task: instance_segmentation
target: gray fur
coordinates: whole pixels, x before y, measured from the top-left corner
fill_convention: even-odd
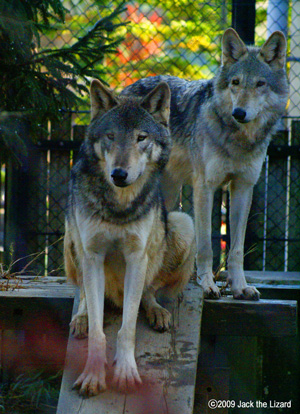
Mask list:
[[[89,336],[87,360],[83,371],[74,384],[81,395],[92,396],[104,391],[106,387],[106,341],[103,325],[105,296],[118,306],[123,308],[122,325],[118,333],[113,382],[123,392],[136,387],[141,381],[134,355],[136,324],[140,303],[144,308],[151,327],[159,331],[169,330],[172,317],[171,313],[157,302],[156,293],[162,290],[170,301],[180,294],[194,270],[195,247],[193,222],[187,214],[176,212],[167,214],[160,190],[160,178],[171,153],[171,141],[168,128],[170,100],[170,92],[167,83],[161,83],[143,99],[130,96],[119,98],[97,80],[91,82],[91,109],[92,121],[89,127],[77,161],[72,171],[69,206],[65,226],[64,251],[66,276],[80,287],[80,300],[78,311],[71,321],[71,331],[76,338]]]
[[[143,97],[162,80],[169,85],[171,92],[170,125],[173,147],[163,178],[163,188],[168,210],[174,206],[181,185],[185,183],[194,184],[194,205],[197,247],[197,272],[200,283],[207,297],[218,298],[220,293],[213,280],[211,238],[211,213],[214,191],[219,187],[229,183],[231,206],[231,247],[228,259],[228,282],[231,286],[234,297],[240,299],[259,299],[259,294],[256,289],[247,286],[243,269],[243,246],[246,226],[252,198],[253,187],[258,179],[271,137],[276,129],[277,121],[282,117],[287,103],[288,85],[285,68],[286,41],[282,32],[274,32],[261,48],[246,46],[232,28],[226,30],[223,36],[222,63],[216,76],[210,80],[190,81],[171,76],[156,76],[140,80],[123,91],[123,95],[136,94]]]
[[[164,209],[160,188],[159,179],[162,171],[168,160],[171,149],[171,142],[168,128],[156,122],[153,118],[141,105],[141,99],[130,97],[124,97],[118,100],[118,105],[102,116],[93,119],[88,129],[85,141],[81,147],[77,161],[71,172],[70,199],[70,209],[75,204],[88,216],[92,214],[97,214],[105,221],[117,224],[122,224],[137,220],[146,214],[155,206]],[[117,130],[117,134],[120,139],[120,145],[124,147],[122,151],[126,151],[126,140],[122,138],[133,128],[147,131],[152,141],[161,147],[161,156],[151,173],[151,177],[145,184],[136,198],[126,208],[118,203],[114,193],[111,189],[111,185],[106,179],[103,171],[99,166],[99,160],[95,152],[93,144],[100,142],[103,155],[105,151],[110,151],[111,144],[105,137],[106,131]]]
[[[260,146],[265,151],[277,122],[283,114],[286,103],[288,91],[288,84],[285,69],[272,71],[266,63],[256,60],[260,48],[250,47],[247,59],[230,66],[221,66],[216,77],[210,80],[191,81],[171,76],[156,76],[142,79],[124,89],[122,95],[136,94],[144,97],[151,90],[161,81],[167,82],[171,91],[170,127],[172,139],[180,145],[186,143],[193,144],[202,140],[203,135],[223,150],[228,148],[228,154],[234,156],[237,147],[243,147],[237,136],[232,142],[232,132],[239,132],[243,128],[232,117],[230,108],[226,107],[219,99],[219,92],[227,88],[231,77],[238,73],[248,73],[247,86],[252,87],[251,82],[254,72],[257,76],[264,74],[271,90],[278,95],[278,100],[270,102],[271,105],[268,112],[268,121],[257,133],[256,143],[252,146],[251,150],[255,150]],[[218,120],[211,125],[207,125],[207,114],[214,114]]]

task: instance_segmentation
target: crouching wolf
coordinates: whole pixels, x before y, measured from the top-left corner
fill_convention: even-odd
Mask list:
[[[258,180],[269,142],[277,122],[284,112],[287,103],[288,89],[285,68],[286,42],[282,32],[274,32],[262,47],[247,47],[232,28],[226,30],[223,36],[222,53],[222,64],[216,77],[207,81],[189,81],[169,76],[150,77],[139,81],[123,90],[123,94],[134,93],[143,96],[161,81],[167,82],[171,91],[170,129],[173,140],[173,147],[162,181],[167,208],[171,209],[175,203],[182,183],[189,183],[193,185],[194,208],[197,246],[197,275],[206,297],[217,298],[221,295],[214,281],[212,270],[211,225],[211,215],[215,189],[229,182],[230,196],[230,213],[231,245],[228,260],[228,279],[234,298],[259,300],[259,292],[253,287],[249,287],[246,282],[243,269],[244,241],[247,221],[252,199],[253,187]]]
[[[170,91],[167,83],[160,83],[144,98],[127,97],[119,98],[97,80],[93,80],[91,86],[91,108],[92,120],[78,158],[71,175],[69,207],[67,212],[64,245],[65,267],[67,276],[80,286],[80,303],[78,313],[72,318],[71,329],[77,338],[89,336],[87,361],[84,370],[75,383],[82,395],[94,395],[106,389],[106,341],[103,329],[104,295],[123,308],[122,326],[118,333],[113,382],[122,390],[141,382],[134,355],[136,323],[140,302],[144,307],[151,326],[160,331],[168,330],[171,319],[170,312],[157,302],[156,294],[159,290],[170,297],[176,297],[182,290],[193,272],[195,249],[193,222],[187,214],[176,212],[167,214],[160,190],[161,173],[168,160],[171,149],[171,141],[168,127],[170,100]]]

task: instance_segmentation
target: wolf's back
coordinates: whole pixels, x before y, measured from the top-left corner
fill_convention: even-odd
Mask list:
[[[142,79],[124,89],[121,95],[129,95],[134,94],[142,97],[148,94],[159,82],[164,81],[169,85],[171,93],[170,122],[170,128],[173,138],[184,139],[182,133],[184,130],[184,135],[190,135],[197,126],[196,124],[200,114],[202,106],[210,100],[214,93],[214,80],[203,80],[189,81],[178,77],[165,75],[159,75]]]

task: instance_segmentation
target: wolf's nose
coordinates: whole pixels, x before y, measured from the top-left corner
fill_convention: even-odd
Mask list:
[[[116,168],[111,172],[111,176],[113,180],[116,184],[120,183],[124,183],[128,175],[127,171],[121,168]]]
[[[246,111],[245,111],[241,108],[235,108],[232,113],[232,116],[238,121],[244,121],[246,117]]]

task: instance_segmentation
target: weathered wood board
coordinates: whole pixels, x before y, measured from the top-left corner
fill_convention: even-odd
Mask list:
[[[66,362],[57,412],[59,414],[74,413],[81,414],[169,414],[192,414],[193,408],[200,334],[201,319],[203,300],[201,288],[191,281],[185,290],[183,300],[173,307],[173,325],[170,331],[162,334],[154,331],[150,328],[142,311],[138,318],[136,339],[136,358],[143,385],[134,393],[125,395],[117,392],[110,387],[110,382],[112,375],[112,365],[115,352],[116,336],[121,324],[121,313],[106,312],[104,330],[107,336],[108,360],[108,390],[99,396],[86,399],[79,396],[77,391],[72,390],[72,385],[84,367],[87,353],[87,340],[77,340],[70,336],[68,345]],[[78,296],[74,306],[74,312],[78,304]]]
[[[245,276],[248,283],[260,284],[269,285],[300,285],[300,272],[292,272],[270,271],[245,271]],[[227,275],[227,271],[222,271],[220,274],[220,280],[225,281]]]
[[[16,278],[8,279],[0,279],[0,297],[13,298],[31,298],[35,297],[42,298],[56,298],[73,299],[75,295],[76,286],[67,282],[66,277],[46,277],[24,276]]]
[[[289,300],[275,300],[243,301],[233,299],[232,296],[218,300],[205,300],[203,314],[202,335],[248,336],[266,337],[295,336],[297,333],[297,301]]]
[[[295,300],[262,300],[258,302],[237,301],[229,297],[223,297],[218,301],[204,301],[200,363],[198,367],[194,414],[205,414],[208,409],[207,401],[212,398],[225,400],[231,398],[238,400],[241,396],[239,381],[242,375],[246,390],[260,390],[261,378],[261,367],[255,368],[255,361],[261,361],[262,356],[256,345],[270,340],[270,347],[267,351],[267,355],[277,355],[281,343],[288,343],[291,349],[297,330],[297,309]],[[158,414],[164,413],[177,414],[191,413],[194,396],[191,385],[195,375],[190,369],[192,365],[181,357],[186,340],[186,352],[195,358],[188,334],[181,335],[183,325],[187,321],[192,325],[183,327],[185,332],[190,332],[195,325],[195,334],[199,334],[199,327],[185,309],[187,301],[194,307],[194,297],[190,302],[188,296],[197,293],[197,288],[191,292],[186,292],[185,300],[174,313],[175,317],[175,329],[169,334],[158,334],[149,329],[141,312],[138,327],[138,335],[143,334],[137,341],[137,361],[145,384],[136,395],[121,395],[111,390],[96,398],[78,401],[76,392],[71,390],[72,383],[83,367],[86,355],[87,342],[73,340],[72,356],[71,361],[75,361],[74,370],[69,373],[65,372],[64,382],[65,392],[61,397],[60,413],[121,413]],[[1,364],[4,376],[22,364],[28,371],[39,364],[50,371],[63,364],[66,345],[67,332],[75,293],[75,287],[67,283],[64,277],[25,277],[9,280],[1,279],[0,304],[0,326],[2,338],[2,353]],[[246,273],[247,279],[258,287],[273,289],[273,298],[279,298],[282,290],[295,291],[300,289],[300,272],[259,272],[251,271]],[[121,316],[114,311],[107,314],[105,330],[109,337],[110,379],[112,375],[112,362],[115,350],[116,333],[121,323]],[[296,349],[293,354],[290,350],[288,358],[293,355],[287,369],[293,373]],[[242,362],[246,355],[247,367],[238,361],[235,349],[239,349]],[[273,344],[278,342],[277,351],[271,352]],[[225,286],[224,279],[226,273],[221,275],[221,285]],[[223,365],[224,355],[228,357],[227,366]],[[115,330],[109,324],[116,323]],[[252,395],[248,399],[260,399]],[[286,297],[295,299],[295,294]],[[207,353],[207,344],[212,348]],[[290,389],[294,384],[290,378]],[[99,409],[99,398],[103,403]],[[102,408],[105,402],[107,411]],[[280,378],[281,371],[279,367],[278,372]],[[28,334],[30,339],[27,345]]]

